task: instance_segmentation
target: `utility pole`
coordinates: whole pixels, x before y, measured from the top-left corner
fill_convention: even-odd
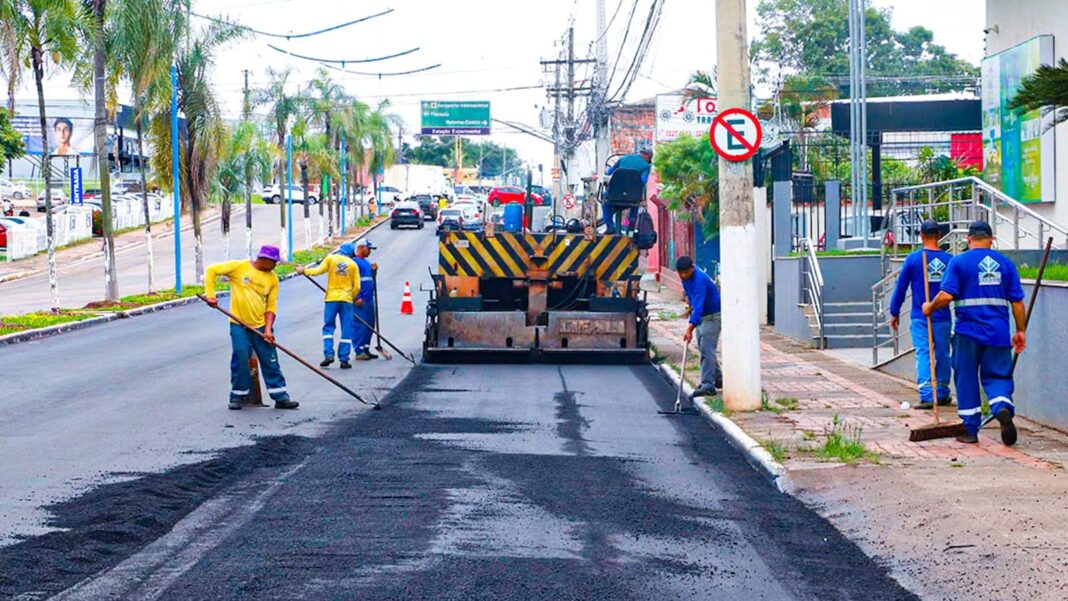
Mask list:
[[[605,8],[605,0],[597,0],[597,10],[596,14],[597,26],[595,83],[596,89],[590,104],[591,119],[595,133],[595,173],[600,181],[602,168],[610,153],[611,144],[609,123],[610,113],[606,105],[608,92],[607,51]]]
[[[252,260],[252,208],[251,185],[251,174],[250,165],[246,159],[244,167],[245,209],[245,236],[247,256]],[[243,97],[243,118],[247,124],[250,120],[251,109],[249,83],[248,85],[249,70],[244,68],[243,73],[244,78]]]
[[[543,60],[539,63],[544,67],[553,66],[556,70],[555,85],[547,90],[548,96],[555,100],[554,134],[553,135],[557,148],[554,154],[559,158],[554,161],[560,171],[564,189],[570,191],[565,179],[568,172],[567,164],[573,156],[576,145],[575,101],[579,96],[592,94],[594,90],[592,86],[575,86],[575,65],[595,63],[596,59],[574,59],[574,28],[569,26],[566,43],[566,58],[554,60]],[[567,68],[566,85],[560,83],[560,73],[561,67]],[[566,115],[561,118],[560,100],[566,101]],[[562,190],[554,190],[559,197]]]
[[[760,296],[757,259],[759,242],[756,234],[752,166],[750,161],[734,162],[719,158],[720,225],[722,299],[723,397],[725,408],[735,411],[753,411],[761,408],[761,380],[759,318]],[[746,29],[746,0],[716,0],[717,82],[721,109],[740,107],[748,110],[751,104],[749,63]]]
[[[554,94],[554,112],[553,131],[554,147],[553,168],[556,175],[553,179],[554,187],[554,198],[562,198],[563,193],[562,164],[562,148],[561,137],[562,131],[561,127],[562,123],[560,96],[559,94]],[[555,66],[555,89],[560,89],[561,67],[558,62]]]

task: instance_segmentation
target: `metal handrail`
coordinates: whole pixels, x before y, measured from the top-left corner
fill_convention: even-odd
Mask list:
[[[889,306],[884,309],[882,301],[886,298],[885,290],[894,286],[901,270],[900,268],[886,275],[872,286],[872,339],[873,365],[877,365],[879,361],[878,350],[892,344],[894,356],[898,354],[900,347],[900,332],[892,329],[888,340],[880,341],[879,334],[882,327],[889,325],[890,321],[889,317],[880,321],[880,316],[889,313]]]
[[[1056,231],[1068,236],[1068,229],[1039,215],[1022,203],[1009,196],[974,175],[950,180],[891,189],[892,196],[896,201],[897,194],[957,185],[958,184],[970,184],[988,192],[993,196],[997,197],[1003,202],[1022,212]]]
[[[805,250],[806,263],[805,278],[807,284],[804,288],[808,302],[812,305],[817,321],[818,338],[817,347],[823,349],[825,333],[822,300],[822,292],[824,281],[816,253],[816,246],[810,238],[804,238],[801,243]]]

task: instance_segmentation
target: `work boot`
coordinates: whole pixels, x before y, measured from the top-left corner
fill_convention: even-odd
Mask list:
[[[952,404],[952,398],[949,397],[938,400],[938,405],[941,406],[948,406]]]
[[[933,402],[926,400],[922,400],[916,404],[915,408],[919,410],[933,410]]]
[[[290,399],[284,399],[280,400],[276,400],[274,406],[277,409],[295,409],[299,407],[299,403]]]
[[[335,358],[331,357],[326,357],[320,363],[320,367],[327,367],[333,363]]]
[[[701,386],[695,390],[691,396],[692,398],[708,396],[712,396],[716,394],[716,390],[712,387],[705,386]]]
[[[240,399],[236,399],[230,398],[228,405],[228,410],[241,410],[243,405],[242,401]]]
[[[367,353],[368,356],[372,359],[378,359],[379,357],[380,356],[368,350]]]
[[[374,359],[368,352],[363,352],[355,355],[355,360],[360,361],[366,361]]]
[[[723,380],[721,376],[717,376],[715,380],[715,388],[721,390],[723,387]]]
[[[976,434],[965,433],[954,438],[959,442],[969,444],[976,444],[979,442]]]
[[[352,368],[352,364],[348,361],[346,360],[342,360],[338,366],[342,369],[350,369]]]
[[[1017,442],[1018,436],[1016,428],[1013,422],[1013,418],[1011,413],[1007,408],[1003,408],[998,413],[996,418],[1000,425],[1002,442],[1007,446],[1012,446]]]

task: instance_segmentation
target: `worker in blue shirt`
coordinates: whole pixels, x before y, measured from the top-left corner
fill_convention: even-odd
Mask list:
[[[647,182],[652,166],[652,150],[642,148],[639,152],[625,155],[606,169],[605,175],[610,176],[618,170],[630,170],[639,172],[643,184]],[[616,229],[615,222],[617,210],[610,204],[605,201],[603,209],[606,233],[615,233]],[[632,228],[637,220],[638,207],[631,207],[628,214],[629,224]]]
[[[991,226],[982,220],[970,224],[968,235],[969,250],[952,259],[949,264],[938,295],[931,302],[923,304],[923,314],[928,315],[953,303],[956,319],[953,347],[954,375],[958,401],[958,412],[965,426],[966,434],[956,437],[959,442],[977,443],[981,419],[980,384],[986,393],[992,413],[1000,424],[1002,442],[1010,447],[1017,441],[1017,432],[1013,423],[1014,409],[1012,398],[1014,387],[1012,376],[1013,352],[1022,353],[1026,346],[1026,310],[1023,303],[1024,294],[1016,266],[1007,257],[992,249],[993,235]],[[1011,334],[1009,320],[1010,307],[1016,329],[1015,334]]]
[[[907,256],[900,272],[890,304],[891,326],[897,332],[900,322],[899,318],[906,294],[911,288],[910,332],[915,353],[917,380],[920,401],[916,408],[930,409],[937,398],[938,405],[947,405],[951,402],[949,382],[951,375],[950,350],[952,317],[949,308],[943,308],[931,314],[931,332],[934,343],[936,380],[938,386],[937,397],[932,393],[930,368],[931,362],[927,323],[921,307],[927,299],[925,295],[924,262],[926,256],[927,281],[930,289],[930,299],[935,298],[940,290],[945,271],[953,256],[938,247],[941,234],[937,221],[927,219],[920,226],[922,249],[913,252]]]
[[[377,264],[368,260],[372,250],[376,248],[368,239],[364,238],[357,242],[353,259],[359,268],[360,276],[360,287],[359,292],[354,302],[354,315],[360,318],[355,320],[353,343],[356,360],[363,361],[379,358],[370,349],[372,330],[360,320],[375,327],[375,315],[374,292],[375,288],[374,273],[377,269]]]
[[[680,256],[676,262],[676,270],[680,277],[691,310],[687,329],[683,336],[684,343],[688,345],[696,330],[701,359],[701,381],[699,387],[693,392],[693,397],[714,395],[717,388],[722,388],[722,376],[720,372],[716,354],[721,326],[720,317],[721,303],[720,292],[712,279],[706,272],[696,269],[693,260],[687,256]]]

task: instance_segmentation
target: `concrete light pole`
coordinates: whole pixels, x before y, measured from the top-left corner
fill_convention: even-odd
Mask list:
[[[758,239],[756,235],[752,167],[749,161],[733,162],[719,158],[720,227],[722,303],[723,393],[724,407],[734,411],[752,411],[761,408],[761,389],[759,319],[760,296],[757,257]],[[745,0],[716,0],[717,37],[717,79],[720,107],[724,109],[733,107],[750,108],[750,83]]]

